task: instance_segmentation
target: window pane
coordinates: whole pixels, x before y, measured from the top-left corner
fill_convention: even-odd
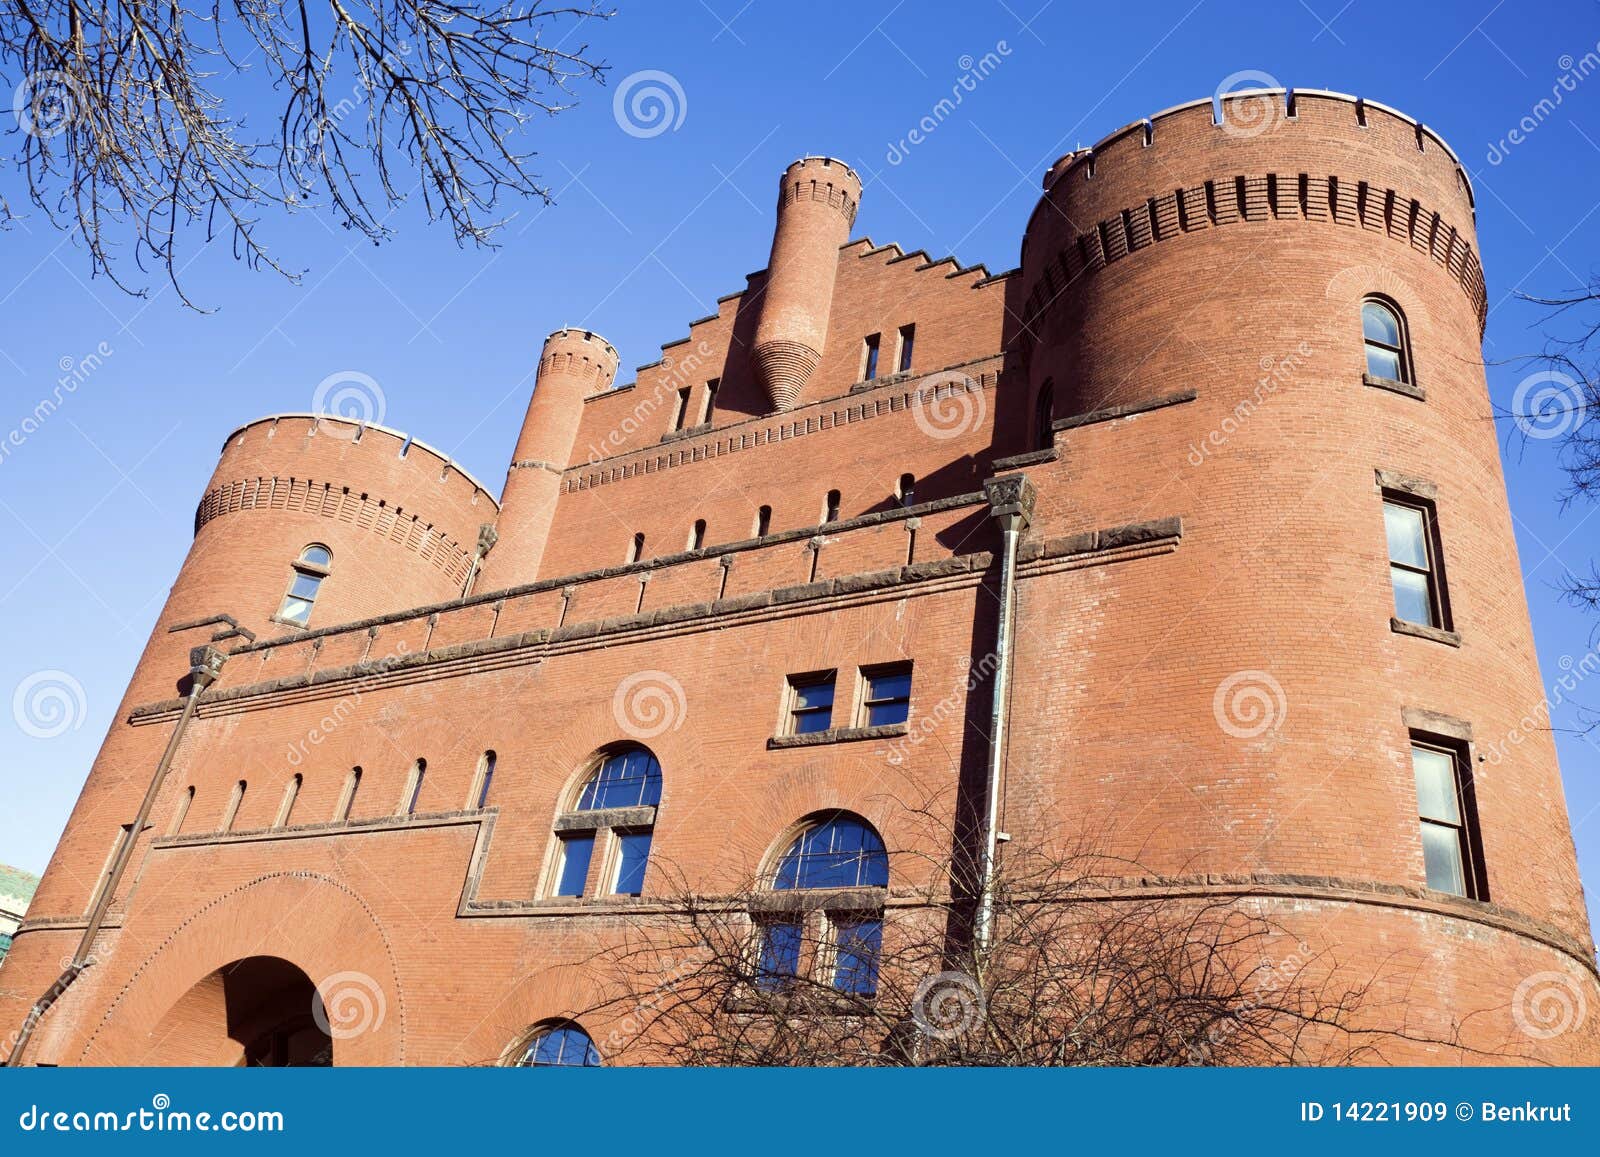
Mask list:
[[[614,892],[621,895],[640,896],[652,839],[652,832],[619,833],[619,866]]]
[[[793,730],[795,734],[803,734],[828,730],[831,725],[831,709],[795,714]]]
[[[1429,626],[1435,626],[1427,576],[1397,567],[1391,567],[1396,617],[1404,621]]]
[[[1397,347],[1401,345],[1400,331],[1397,319],[1391,310],[1378,302],[1368,301],[1363,304],[1362,314],[1363,334],[1365,338]]]
[[[583,895],[595,838],[591,832],[583,835],[562,838],[562,858],[557,895],[579,897]]]
[[[313,606],[309,601],[291,596],[286,597],[279,613],[279,618],[302,625],[306,623]]]
[[[642,749],[632,749],[606,758],[585,786],[577,810],[595,810],[620,807],[653,806],[659,803],[661,788],[661,773],[659,763],[651,753]]]
[[[873,700],[909,698],[911,686],[911,672],[897,672],[886,674],[875,675],[869,679],[869,687],[868,698]]]
[[[525,1054],[522,1063],[529,1066],[563,1066],[594,1067],[600,1064],[599,1054],[592,1041],[583,1030],[574,1026],[561,1026],[544,1031],[532,1043]]]
[[[869,705],[867,709],[866,725],[874,727],[903,723],[909,718],[909,703],[902,700],[879,704]]]
[[[1461,818],[1457,797],[1455,758],[1448,753],[1422,747],[1412,747],[1412,756],[1418,799],[1418,812],[1421,817],[1451,824],[1460,824]]]
[[[781,861],[774,882],[774,889],[806,888],[885,887],[888,881],[887,853],[876,832],[859,820],[842,818],[811,828],[793,842]]]
[[[1456,829],[1424,821],[1421,828],[1427,883],[1430,888],[1459,895],[1466,895],[1459,834]]]
[[[1398,381],[1403,379],[1399,354],[1394,351],[1370,344],[1366,345],[1367,364],[1367,373],[1373,376]]]
[[[838,991],[870,996],[876,989],[878,962],[881,952],[882,924],[879,919],[842,922],[836,928],[836,962],[834,986]]]
[[[763,924],[761,932],[761,950],[757,979],[758,987],[765,991],[778,991],[790,986],[799,973],[802,941],[802,927],[797,921]]]
[[[291,594],[308,602],[314,600],[316,596],[322,581],[321,577],[297,572],[293,578],[290,590]]]
[[[797,686],[795,690],[795,707],[801,709],[831,706],[834,700],[834,681],[829,681]]]
[[[1425,520],[1423,511],[1418,508],[1386,502],[1384,506],[1384,514],[1390,560],[1421,569],[1428,569]]]
[[[308,546],[301,554],[301,560],[318,566],[327,567],[331,564],[331,555],[327,548],[320,546]]]

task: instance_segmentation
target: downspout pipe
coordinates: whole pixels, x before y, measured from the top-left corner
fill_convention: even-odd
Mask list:
[[[1025,474],[1013,474],[986,480],[985,489],[992,517],[997,521],[1002,535],[995,649],[995,674],[993,679],[982,853],[979,866],[979,900],[974,929],[974,948],[980,960],[992,943],[994,908],[993,886],[998,845],[1000,805],[1003,792],[1017,559],[1019,543],[1030,524],[1037,491]]]
[[[190,690],[183,709],[154,772],[136,817],[119,843],[116,854],[97,893],[83,934],[69,962],[61,974],[33,1005],[17,1035],[9,1056],[0,1064],[9,1067],[19,1066],[34,1029],[46,1013],[92,962],[92,950],[133,854],[139,836],[146,826],[178,748],[194,715],[200,694],[215,681],[226,657],[225,653],[211,645],[192,648],[190,655]]]

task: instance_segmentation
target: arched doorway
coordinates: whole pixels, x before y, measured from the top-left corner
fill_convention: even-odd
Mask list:
[[[171,1007],[154,1028],[144,1064],[283,1067],[330,1066],[333,1062],[333,1042],[327,1030],[328,1021],[315,986],[305,971],[285,959],[271,956],[251,956],[228,964],[203,977]]]

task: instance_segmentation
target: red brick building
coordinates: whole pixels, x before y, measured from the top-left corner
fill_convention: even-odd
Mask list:
[[[1022,237],[1021,267],[1003,274],[851,236],[862,184],[841,161],[805,157],[783,173],[770,264],[618,386],[618,352],[594,332],[552,333],[501,499],[447,457],[395,431],[298,413],[257,420],[229,435],[196,517],[196,538],[0,977],[13,1064],[281,1063],[329,1056],[311,994],[357,1006],[362,1030],[331,1042],[337,1064],[455,1064],[518,1058],[535,1039],[553,1059],[589,1056],[580,1036],[536,1033],[592,1001],[578,959],[651,907],[669,863],[710,894],[773,868],[820,816],[849,813],[895,850],[907,846],[906,801],[947,800],[970,768],[1009,837],[1090,834],[1143,866],[1147,888],[1264,905],[1306,942],[1377,978],[1414,1024],[1546,1061],[1600,1060],[1595,962],[1552,739],[1518,722],[1542,695],[1480,353],[1486,307],[1469,178],[1444,141],[1402,113],[1337,94],[1301,92],[1197,102],[1133,124],[1054,165]],[[917,868],[895,858],[880,894],[889,923]],[[1452,1063],[1474,1054],[1419,1045],[1394,1058]],[[1577,1011],[1552,1033],[1542,1000]],[[583,1024],[603,1057],[608,1024]]]

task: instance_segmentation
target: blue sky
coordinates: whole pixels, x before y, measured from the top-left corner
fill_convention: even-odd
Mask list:
[[[867,182],[857,234],[1010,269],[1044,169],[1060,153],[1161,108],[1214,93],[1225,78],[1248,70],[1295,87],[1348,91],[1405,110],[1441,132],[1473,172],[1491,307],[1486,355],[1503,360],[1539,347],[1538,313],[1511,295],[1564,291],[1588,278],[1600,249],[1600,71],[1571,82],[1600,40],[1600,13],[1590,2],[1520,6],[1481,0],[1435,5],[1319,0],[1243,8],[1217,0],[1132,7],[1015,0],[787,4],[717,0],[665,4],[620,0],[622,14],[581,32],[612,66],[610,88],[585,90],[580,107],[536,127],[541,173],[559,194],[555,207],[520,203],[497,251],[460,250],[411,205],[393,214],[394,241],[373,247],[314,210],[265,218],[261,234],[285,265],[306,271],[301,285],[236,265],[224,243],[199,254],[186,274],[190,294],[214,313],[188,311],[156,280],[144,302],[91,279],[82,247],[31,217],[0,236],[0,434],[17,426],[71,365],[99,350],[101,363],[48,421],[0,460],[0,540],[8,545],[0,588],[0,691],[7,701],[43,672],[68,672],[84,692],[49,738],[29,734],[10,711],[0,711],[0,861],[42,871],[189,540],[193,510],[227,431],[262,413],[310,409],[319,382],[352,369],[380,383],[387,422],[443,449],[492,486],[504,476],[543,335],[564,323],[596,328],[621,350],[624,379],[766,261],[776,174],[797,155],[825,152],[854,163]],[[1506,442],[1506,469],[1542,666],[1550,683],[1589,650],[1596,621],[1561,602],[1561,574],[1600,552],[1600,521],[1588,507],[1561,512],[1551,442]],[[1580,856],[1593,895],[1600,873],[1600,738],[1564,731],[1558,741]],[[652,135],[624,132],[612,102],[627,77],[649,70],[671,77],[672,126]],[[902,152],[908,132],[985,53],[1001,61],[923,143]],[[1526,367],[1491,366],[1494,400],[1506,406]],[[15,174],[2,175],[0,191],[15,206],[24,199]],[[1556,710],[1557,728],[1579,726],[1571,704]],[[1600,684],[1578,696],[1600,708]],[[1534,111],[1557,88],[1559,107]]]

